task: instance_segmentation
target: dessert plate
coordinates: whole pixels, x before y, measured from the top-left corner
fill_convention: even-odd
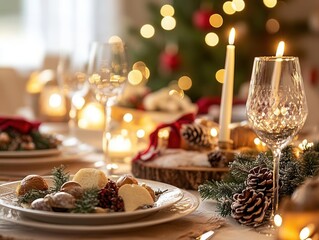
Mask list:
[[[57,155],[61,153],[61,149],[57,148],[53,149],[36,150],[24,151],[0,151],[0,158],[17,158],[34,157],[39,157],[48,156]]]
[[[7,208],[3,207],[0,207],[0,218],[7,221],[20,225],[39,229],[47,231],[71,233],[76,234],[76,233],[93,232],[117,232],[125,230],[136,229],[163,223],[178,219],[187,215],[191,213],[196,210],[199,205],[199,199],[195,196],[187,191],[183,191],[183,198],[169,207],[158,211],[151,215],[138,220],[133,221],[124,223],[108,225],[109,224],[101,225],[76,225],[58,224],[54,224],[36,221],[25,217],[17,210]]]
[[[52,212],[42,211],[24,208],[18,205],[17,202],[15,190],[20,182],[18,181],[8,183],[0,185],[0,206],[1,206],[15,210],[22,216],[42,222],[70,225],[111,225],[121,223],[128,222],[151,215],[163,209],[170,207],[174,204],[182,199],[183,195],[183,191],[178,188],[168,184],[148,180],[138,179],[138,182],[146,184],[156,191],[157,190],[165,191],[154,204],[154,207],[146,209],[137,210],[132,212],[98,213],[88,213],[84,214],[78,213],[70,213]],[[50,187],[52,185],[52,177],[44,177]]]

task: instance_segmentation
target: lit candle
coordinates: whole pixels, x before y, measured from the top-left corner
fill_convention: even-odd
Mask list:
[[[111,137],[109,144],[109,152],[110,156],[116,158],[120,158],[128,156],[132,153],[132,143],[128,136],[125,136],[121,134],[120,135],[116,135]]]
[[[235,30],[236,29],[232,28],[229,35],[229,45],[227,45],[226,57],[225,64],[225,70],[224,81],[222,91],[222,95],[219,121],[220,127],[219,138],[219,142],[230,142],[230,131],[229,127],[231,120],[232,109],[233,93],[234,74],[235,58],[235,48],[234,44],[235,34]]]
[[[274,69],[272,77],[272,89],[275,94],[278,90],[281,73],[281,65],[282,59],[281,57],[283,56],[284,52],[285,43],[282,41],[280,41],[277,48],[276,55],[277,59],[275,61]]]

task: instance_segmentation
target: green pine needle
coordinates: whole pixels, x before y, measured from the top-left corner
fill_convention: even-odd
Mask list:
[[[68,172],[65,172],[65,167],[62,165],[52,170],[53,180],[54,185],[51,190],[52,192],[56,192],[60,191],[61,187],[65,182],[69,181],[70,176]]]
[[[98,205],[99,202],[98,197],[99,189],[93,188],[91,189],[85,190],[82,197],[78,200],[76,202],[75,208],[71,211],[74,213],[90,213],[94,212],[94,208]]]

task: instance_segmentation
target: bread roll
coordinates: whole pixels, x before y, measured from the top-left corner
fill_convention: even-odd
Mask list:
[[[108,179],[103,171],[97,169],[91,168],[82,168],[75,174],[72,180],[80,184],[83,189],[96,188],[101,189],[105,187],[105,186],[108,181]]]
[[[154,201],[152,197],[147,189],[139,185],[133,184],[126,184],[119,188],[118,193],[122,198],[124,203],[124,207],[126,212],[130,212],[135,210],[146,205],[153,205]]]
[[[46,191],[48,188],[48,186],[46,182],[41,176],[37,175],[29,175],[25,177],[18,186],[16,190],[17,195],[20,196],[24,195],[25,194],[29,191],[34,189],[35,190],[39,190]]]

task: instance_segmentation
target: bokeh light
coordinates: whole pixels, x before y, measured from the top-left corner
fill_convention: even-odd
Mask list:
[[[238,12],[243,11],[245,7],[245,2],[242,0],[233,0],[232,3],[232,8]]]
[[[175,18],[174,18],[170,16],[167,16],[163,18],[161,22],[161,25],[164,30],[169,30],[167,31],[174,29],[176,25],[176,22]]]
[[[205,43],[209,46],[213,47],[217,45],[219,41],[219,38],[217,34],[212,32],[211,32],[207,34],[206,33],[205,39]]]
[[[212,26],[216,28],[217,28],[221,27],[223,23],[223,19],[221,15],[219,14],[214,14],[210,16],[209,21],[211,25]]]
[[[276,33],[278,32],[280,28],[280,24],[279,24],[278,20],[274,19],[271,19],[267,20],[266,24],[266,28],[267,32],[271,33],[272,34]]]
[[[174,8],[172,8],[174,7],[168,4],[166,4],[162,6],[160,10],[160,14],[164,17],[169,16],[173,16],[175,12]]]
[[[217,71],[215,75],[216,80],[221,83],[225,82],[224,81],[224,77],[225,71],[224,69],[221,69]]]
[[[108,40],[108,43],[121,43],[122,41],[122,40],[119,36],[113,35],[115,36],[111,36]]]
[[[154,36],[155,32],[155,30],[153,26],[149,24],[146,24],[142,26],[140,30],[140,35],[141,33],[142,37],[146,38],[150,38]]]
[[[233,7],[233,5],[231,1],[226,1],[223,5],[223,10],[226,14],[231,15],[235,13],[236,11]]]
[[[142,75],[141,71],[137,70],[131,70],[128,75],[128,81],[133,85],[137,85],[141,83],[143,79],[143,75]]]
[[[277,4],[277,0],[263,0],[264,5],[269,8],[274,8]]]
[[[190,77],[186,76],[183,76],[179,78],[178,83],[179,88],[183,90],[188,90],[190,89],[192,85],[192,81]]]

